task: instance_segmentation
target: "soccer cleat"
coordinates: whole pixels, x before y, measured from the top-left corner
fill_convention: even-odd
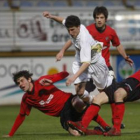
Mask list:
[[[96,126],[95,125],[94,130],[99,131],[101,131],[103,133],[106,131],[99,125],[100,126]]]
[[[85,135],[103,135],[103,132],[99,130],[91,130],[87,129]]]
[[[104,128],[99,125],[99,126],[94,127],[94,130],[102,131],[103,133],[107,132],[112,128],[109,126],[107,126]]]
[[[107,126],[104,128],[105,132],[107,132],[112,128],[109,126]]]
[[[87,131],[87,129],[83,126],[82,126],[81,122],[77,121],[79,122],[67,121],[68,126],[72,128],[73,129],[77,130],[81,135],[85,135]]]
[[[125,124],[123,123],[121,123],[120,129],[124,129],[125,128]],[[113,118],[112,120],[112,124],[114,125]]]
[[[115,129],[117,128],[112,127],[114,128],[112,128],[107,132],[104,133],[104,136],[121,136],[121,131],[117,130]]]
[[[122,123],[120,128],[123,129],[125,128],[125,124]]]

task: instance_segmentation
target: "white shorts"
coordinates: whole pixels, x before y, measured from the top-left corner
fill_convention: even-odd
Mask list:
[[[82,73],[74,82],[74,84],[77,84],[83,82],[87,82],[89,78],[88,73],[88,71],[86,71]],[[81,66],[81,63],[74,61],[72,65],[72,70],[74,74],[78,71]]]
[[[112,80],[112,79],[110,75],[109,76],[109,71],[107,66],[103,57],[100,57],[97,62],[94,63],[89,66],[88,71],[91,75],[91,77],[93,80],[93,82],[97,88],[102,90],[103,89],[109,86],[110,84],[111,86]]]

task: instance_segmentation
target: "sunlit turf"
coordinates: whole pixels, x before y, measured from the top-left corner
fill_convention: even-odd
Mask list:
[[[68,134],[68,132],[63,129],[59,121],[59,118],[55,117],[48,116],[39,111],[33,108],[30,115],[26,117],[25,121],[23,123],[12,138],[11,137],[10,140],[86,140],[108,140],[136,140],[140,140],[140,102],[135,102],[137,103],[126,103],[126,109],[124,118],[123,123],[125,124],[126,128],[122,130],[122,136],[117,137],[113,137],[95,136],[87,136],[75,137]],[[0,106],[0,139],[5,140],[9,139],[9,138],[2,138],[3,135],[8,134],[12,126],[19,111],[20,106]],[[102,106],[100,111],[99,114],[105,119],[108,124],[112,125],[111,122],[111,111],[110,106],[111,105],[107,104]],[[94,126],[98,125],[94,122],[92,122],[89,127],[92,130]]]

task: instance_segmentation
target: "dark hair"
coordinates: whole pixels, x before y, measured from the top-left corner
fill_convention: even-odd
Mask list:
[[[105,16],[105,19],[109,18],[108,17],[108,11],[106,7],[102,6],[100,7],[96,7],[93,12],[93,18],[95,19],[97,15],[102,14]]]
[[[27,79],[31,78],[31,80],[32,80],[31,76],[32,77],[33,74],[26,70],[24,70],[14,73],[13,74],[13,80],[15,83],[16,84],[17,84],[17,80],[21,77],[25,77]]]
[[[81,22],[80,24],[80,20],[77,16],[73,15],[71,15],[67,17],[66,20],[65,24],[66,28],[75,27],[76,27],[80,26]]]

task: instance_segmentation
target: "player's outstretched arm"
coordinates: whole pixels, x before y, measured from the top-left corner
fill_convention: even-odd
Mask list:
[[[129,58],[129,55],[128,57],[122,45],[120,44],[117,48],[118,52],[122,55],[126,62],[128,62],[130,66],[133,66],[133,62],[134,63],[132,59]]]
[[[50,85],[65,78],[69,75],[69,73],[65,71],[64,71],[51,75],[46,75],[42,76],[38,79],[39,83],[40,84],[46,86]],[[48,83],[45,84],[44,85],[42,80],[44,80]]]
[[[19,114],[16,119],[12,128],[8,135],[3,135],[3,137],[12,137],[16,131],[25,119],[25,115],[23,115]]]
[[[47,11],[44,11],[43,14],[44,17],[52,19],[62,24],[62,21],[65,19],[62,17],[56,16],[51,14]]]
[[[66,50],[71,47],[72,43],[71,40],[68,40],[64,45],[61,50],[57,53],[56,57],[56,61],[60,61],[63,57]]]

